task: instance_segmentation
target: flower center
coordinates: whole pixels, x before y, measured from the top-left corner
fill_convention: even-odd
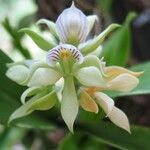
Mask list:
[[[65,60],[71,57],[72,56],[71,52],[67,49],[62,48],[62,50],[61,50],[59,55],[60,59]]]
[[[86,89],[86,91],[89,95],[93,96],[91,95],[94,95],[95,91],[96,93],[98,89],[97,87],[88,87],[90,88]]]

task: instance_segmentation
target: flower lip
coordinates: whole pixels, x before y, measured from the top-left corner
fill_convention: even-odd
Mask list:
[[[79,50],[74,46],[69,44],[61,44],[57,46],[48,52],[46,59],[46,62],[51,66],[55,65],[59,60],[66,60],[72,58],[77,62],[80,63],[82,63],[83,59],[83,57]]]

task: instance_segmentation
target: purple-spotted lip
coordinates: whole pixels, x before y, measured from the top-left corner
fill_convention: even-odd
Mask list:
[[[52,49],[48,52],[46,58],[46,62],[51,66],[55,65],[58,61],[59,62],[60,59],[62,59],[60,56],[61,52],[65,50],[66,51],[68,51],[68,53],[72,54],[73,59],[74,57],[75,62],[79,63],[79,64],[83,62],[83,56],[79,50],[74,46],[69,44],[61,44]]]

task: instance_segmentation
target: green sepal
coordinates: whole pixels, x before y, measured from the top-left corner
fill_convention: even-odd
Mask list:
[[[117,24],[112,24],[108,26],[107,29],[106,29],[92,40],[90,40],[90,41],[86,43],[80,44],[78,48],[79,48],[83,55],[86,55],[92,52],[98,48],[102,43],[107,35],[112,31],[117,28],[121,26]]]
[[[55,104],[57,100],[57,97],[55,91],[49,92],[51,93],[45,94],[47,93],[47,89],[46,91],[43,91],[32,98],[23,105],[13,112],[9,118],[8,123],[9,124],[14,120],[28,115],[32,113],[35,110],[47,110],[53,107]]]

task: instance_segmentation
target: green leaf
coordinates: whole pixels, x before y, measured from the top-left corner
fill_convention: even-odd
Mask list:
[[[0,123],[5,124],[7,123],[7,120],[12,111],[18,107],[19,105],[19,101],[21,94],[25,89],[25,88],[18,85],[14,82],[9,79],[5,76],[6,70],[7,70],[6,63],[11,63],[12,61],[11,59],[0,50],[0,86],[1,84],[0,91],[0,98],[1,96],[0,105]]]
[[[21,32],[25,32],[29,37],[30,35],[30,37],[37,45],[38,46],[42,49],[47,51],[51,49],[56,46],[55,43],[49,41],[49,42],[46,40],[40,35],[28,28],[24,28],[18,31]]]
[[[79,148],[75,140],[75,137],[73,135],[70,134],[66,135],[66,136],[61,142],[59,146],[58,150],[79,150]]]
[[[15,127],[11,128],[8,128],[4,129],[4,130],[0,136],[0,149],[6,150],[11,149],[13,149],[14,144],[17,144],[20,139],[21,141],[21,137],[22,139],[25,133],[25,130],[21,128],[15,128],[17,127],[13,128]]]
[[[75,132],[75,134],[67,134],[63,139],[59,145],[58,150],[82,150],[80,149],[85,150],[106,150],[106,145],[102,143],[99,142],[96,138],[92,136],[88,136],[82,132],[81,131],[79,132]]]
[[[123,66],[127,63],[127,59],[128,59],[131,47],[131,43],[130,26],[130,22],[134,19],[136,15],[133,13],[129,13],[123,26],[115,32],[112,35],[107,41],[104,45],[103,50],[101,56],[104,56],[105,60],[106,61],[108,65],[116,65]]]
[[[50,130],[48,131],[56,129],[56,125],[53,123],[51,122],[53,121],[47,120],[48,119],[44,118],[44,114],[43,114],[40,112],[37,116],[37,112],[36,114],[35,112],[30,115],[25,117],[23,117],[15,120],[10,124],[13,126],[21,127],[22,128],[33,129],[46,130]]]
[[[139,81],[140,81],[138,86],[136,88],[129,92],[123,92],[125,93],[119,92],[107,92],[110,96],[114,97],[123,96],[134,95],[138,95],[149,94],[150,92],[150,87],[149,83],[150,77],[150,62],[145,63],[141,64],[131,67],[130,69],[134,71],[144,71],[144,72],[139,79]]]
[[[110,146],[124,150],[149,150],[149,149],[150,129],[148,128],[137,126],[132,126],[131,130],[131,134],[130,134],[115,126],[110,123],[106,123],[102,122],[101,123],[94,125],[96,124],[86,124],[78,126],[79,131],[84,131],[90,135],[92,135],[96,137],[100,142],[110,145]]]
[[[19,52],[21,52],[21,53],[24,57],[29,59],[30,57],[31,59],[31,55],[28,49],[22,45],[21,40],[22,36],[21,38],[21,35],[18,34],[18,29],[17,28],[12,26],[8,19],[9,18],[5,18],[5,19],[2,23],[3,26],[7,32],[8,32],[12,39],[12,43],[14,47],[16,47]]]

